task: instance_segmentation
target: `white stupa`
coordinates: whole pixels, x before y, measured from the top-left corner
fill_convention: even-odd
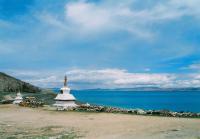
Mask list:
[[[23,101],[23,100],[22,96],[20,92],[18,92],[16,97],[15,98],[13,102],[13,104],[18,104]]]
[[[57,108],[68,109],[66,108],[76,107],[77,105],[75,104],[75,100],[76,100],[74,96],[71,94],[70,93],[70,89],[71,88],[67,87],[67,78],[65,75],[64,82],[64,86],[60,89],[60,93],[57,95],[55,99],[56,103],[53,105],[56,106]]]

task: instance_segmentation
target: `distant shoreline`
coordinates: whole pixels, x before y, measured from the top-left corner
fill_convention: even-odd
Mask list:
[[[190,92],[188,91],[200,92],[200,88],[196,87],[197,88],[193,87],[195,88],[191,87],[185,88],[167,88],[151,87],[153,88],[149,87],[140,87],[138,88],[120,88],[106,89],[102,88],[86,89],[73,89],[70,91],[126,91],[145,92],[157,91],[168,92]],[[59,88],[46,88],[48,89],[55,90],[53,91],[57,90],[57,91],[61,89]]]

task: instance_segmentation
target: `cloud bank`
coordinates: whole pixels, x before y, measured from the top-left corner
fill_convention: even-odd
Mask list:
[[[125,70],[121,69],[101,69],[97,70],[79,69],[72,69],[66,71],[66,75],[68,76],[69,84],[69,86],[73,88],[74,89],[87,89],[102,88],[106,89],[121,88],[147,87],[155,87],[170,88],[193,87],[200,87],[200,74],[168,74],[160,73],[162,74],[150,73],[131,73]],[[9,73],[19,78],[41,87],[48,88],[62,87],[64,75],[63,73],[65,72],[57,72],[53,71],[49,72],[45,71],[41,72],[29,71],[10,71]]]

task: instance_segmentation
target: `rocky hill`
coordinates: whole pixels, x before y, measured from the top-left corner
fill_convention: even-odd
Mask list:
[[[20,80],[8,75],[4,73],[0,72],[0,92],[15,92],[20,90],[22,92],[33,93],[40,92],[41,90],[41,89],[35,86]]]

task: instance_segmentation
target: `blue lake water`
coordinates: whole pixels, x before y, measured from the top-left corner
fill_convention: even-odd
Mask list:
[[[145,92],[139,91],[141,92],[129,91],[101,91],[97,90],[97,91],[93,90],[89,90],[75,91],[72,90],[71,92],[77,99],[78,100],[82,102],[87,102],[91,104],[92,104],[117,107],[124,108],[139,108],[149,110],[147,109],[156,110],[166,109],[174,111],[185,111],[196,112],[200,112],[200,92],[157,92],[159,91],[154,92],[152,91],[148,92],[144,91]]]

